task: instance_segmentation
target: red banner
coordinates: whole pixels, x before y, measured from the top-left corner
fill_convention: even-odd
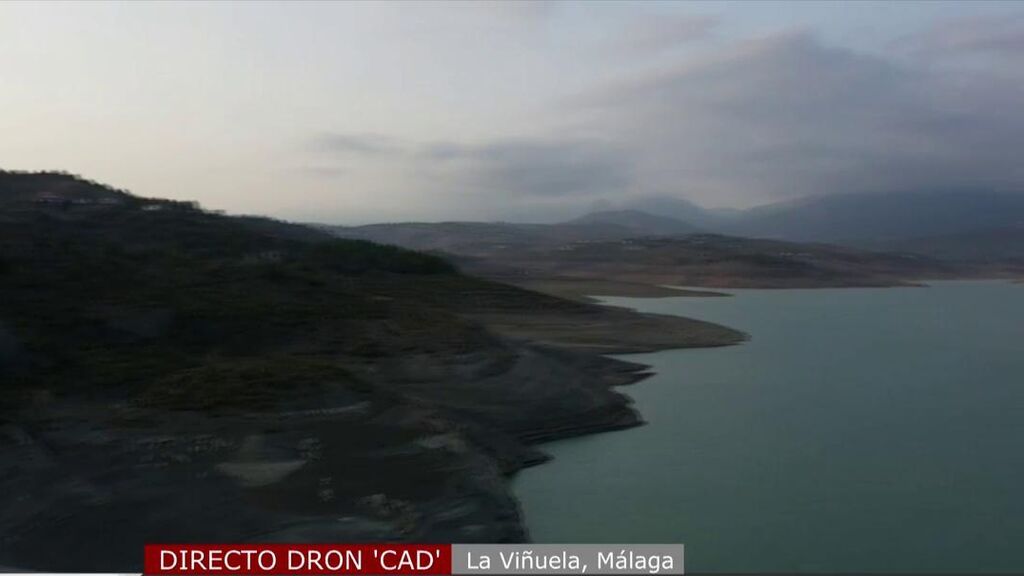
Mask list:
[[[145,546],[144,573],[148,575],[194,575],[223,574],[252,575],[292,574],[305,576],[358,574],[375,575],[451,575],[451,544],[428,545],[414,544],[149,544]]]

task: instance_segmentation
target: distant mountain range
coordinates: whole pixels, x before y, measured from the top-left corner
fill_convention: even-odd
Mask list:
[[[905,239],[966,233],[980,230],[1024,225],[1024,195],[984,192],[905,192],[903,193],[826,195],[759,207],[739,213],[731,222],[725,222],[723,231],[746,236],[776,238],[799,241],[819,241],[866,247],[886,247]]]
[[[436,250],[466,255],[479,251],[475,247],[486,245],[488,251],[498,245],[507,247],[548,246],[577,242],[600,242],[652,236],[680,236],[697,233],[714,233],[740,237],[826,243],[877,251],[909,252],[946,260],[991,262],[995,261],[1024,262],[1024,193],[960,192],[921,192],[826,195],[766,205],[745,210],[706,210],[690,202],[669,198],[645,198],[630,202],[622,209],[595,212],[558,224],[534,224],[462,222],[384,224],[355,227],[331,227],[336,234],[426,250]]]
[[[937,191],[925,192],[870,193],[825,195],[775,203],[744,210],[705,210],[693,203],[667,198],[646,198],[624,204],[631,210],[652,209],[662,218],[678,219],[697,229],[739,236],[807,242],[824,242],[868,249],[909,251],[940,258],[969,260],[1024,259],[1024,195],[983,191]]]
[[[851,244],[877,243],[896,239],[933,236],[976,231],[981,229],[1018,226],[1024,225],[1024,194],[961,190],[957,191],[924,191],[820,195],[762,205],[748,209],[708,210],[688,201],[666,197],[647,197],[624,202],[620,207],[626,211],[643,211],[682,221],[697,229],[745,236],[766,237],[802,241],[820,241]]]

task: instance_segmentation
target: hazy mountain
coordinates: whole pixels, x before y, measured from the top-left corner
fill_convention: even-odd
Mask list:
[[[873,247],[886,246],[894,240],[965,233],[986,229],[1024,225],[1024,195],[987,192],[955,192],[938,192],[868,193],[818,196],[767,205],[747,210],[723,226],[722,230],[738,235],[804,241],[822,241]]]
[[[619,226],[627,229],[638,235],[672,235],[698,232],[698,228],[686,222],[672,217],[655,215],[641,210],[627,210],[616,210],[593,212],[567,222],[567,224],[586,225],[594,224]]]
[[[683,198],[666,196],[645,196],[624,201],[619,208],[626,210],[637,210],[656,215],[672,218],[690,224],[696,228],[707,230],[714,230],[734,217],[740,211],[725,209],[708,209]]]

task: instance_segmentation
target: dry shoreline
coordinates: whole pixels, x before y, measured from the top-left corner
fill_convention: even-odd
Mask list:
[[[646,366],[611,358],[605,354],[698,346],[721,346],[743,341],[745,334],[711,323],[586,304],[559,310],[471,311],[464,315],[485,325],[500,338],[495,346],[458,355],[404,354],[384,361],[350,365],[353,371],[378,387],[370,399],[339,398],[275,411],[219,414],[173,411],[99,399],[43,398],[0,429],[0,490],[20,496],[0,505],[0,531],[10,535],[0,546],[0,564],[35,570],[136,571],[140,548],[146,541],[368,541],[527,542],[529,538],[508,476],[549,459],[539,444],[558,439],[632,427],[644,423],[628,397],[615,390],[651,375]],[[62,542],[62,556],[51,555],[53,541]]]
[[[513,282],[521,287],[538,292],[584,302],[599,302],[599,297],[632,297],[651,298],[674,297],[725,297],[729,294],[712,290],[697,290],[654,284],[602,279],[576,278],[549,278]]]

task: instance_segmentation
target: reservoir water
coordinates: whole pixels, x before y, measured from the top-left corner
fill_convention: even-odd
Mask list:
[[[520,473],[515,484],[532,538],[537,542],[684,542],[688,572],[812,571],[821,572],[975,572],[1024,571],[1024,286],[998,282],[943,282],[924,288],[793,290],[735,290],[730,298],[608,298],[605,302],[646,311],[705,319],[746,331],[753,338],[743,345],[711,349],[676,350],[624,357],[651,365],[657,375],[625,390],[649,424],[633,429],[546,444],[555,461]]]

